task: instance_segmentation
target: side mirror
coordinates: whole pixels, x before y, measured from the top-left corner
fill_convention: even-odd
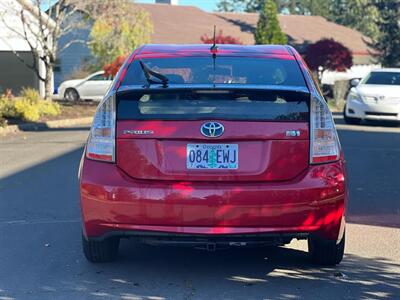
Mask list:
[[[355,87],[360,83],[360,79],[356,78],[354,80],[353,78],[350,82],[351,87]]]

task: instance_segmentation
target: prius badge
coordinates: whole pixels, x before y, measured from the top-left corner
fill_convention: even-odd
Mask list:
[[[215,122],[207,122],[202,125],[200,130],[202,134],[206,137],[217,138],[215,137],[220,137],[224,132],[224,127],[221,123]]]
[[[154,131],[152,130],[123,130],[123,134],[126,135],[153,135],[154,133]]]

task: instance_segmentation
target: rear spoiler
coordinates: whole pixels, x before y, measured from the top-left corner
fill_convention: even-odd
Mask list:
[[[297,86],[275,85],[260,85],[226,84],[169,84],[167,88],[161,84],[154,84],[150,86],[136,85],[128,85],[119,87],[117,91],[118,94],[124,94],[129,92],[138,91],[150,91],[181,90],[216,90],[214,91],[223,90],[230,90],[263,91],[261,90],[270,91],[278,91],[296,92],[304,94],[310,94],[309,89],[305,86]]]

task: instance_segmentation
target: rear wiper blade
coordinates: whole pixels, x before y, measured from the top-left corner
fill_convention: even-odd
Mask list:
[[[153,84],[157,84],[161,83],[163,86],[163,87],[167,87],[169,79],[165,76],[164,75],[154,71],[149,68],[143,61],[139,60],[139,62],[140,64],[147,81],[149,85]],[[151,78],[152,76],[158,79],[160,81],[155,81]]]

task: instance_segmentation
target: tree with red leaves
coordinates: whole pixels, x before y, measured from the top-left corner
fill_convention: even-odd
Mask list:
[[[239,45],[243,44],[239,39],[229,35],[224,36],[222,31],[221,29],[217,35],[216,34],[215,40],[216,44],[239,44]],[[212,44],[214,43],[214,39],[213,37],[209,37],[205,34],[201,37],[201,41],[205,44]]]
[[[117,73],[120,67],[121,67],[128,55],[122,55],[118,57],[113,61],[113,62],[102,67],[105,73],[105,76],[110,76],[110,75],[114,77]]]
[[[320,66],[325,70],[336,71],[342,72],[352,67],[353,63],[353,58],[351,53],[349,49],[344,46],[340,43],[335,41],[332,39],[323,39],[308,46],[305,55],[305,60],[312,71],[317,71]]]

